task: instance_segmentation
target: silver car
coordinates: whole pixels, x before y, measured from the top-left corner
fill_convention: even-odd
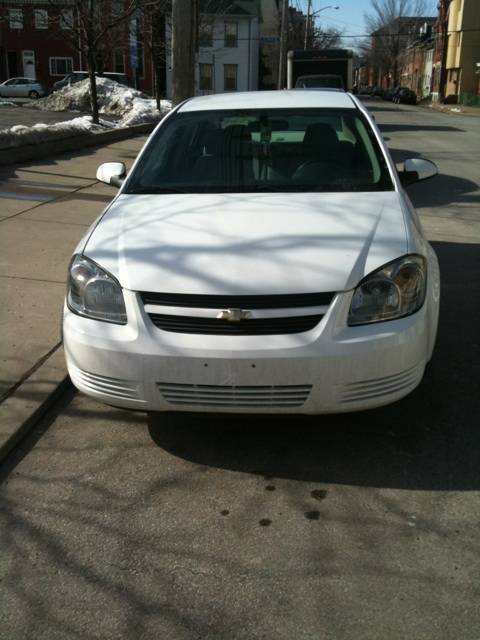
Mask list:
[[[45,89],[37,80],[23,77],[18,77],[16,78],[11,78],[0,84],[0,97],[22,97],[26,98],[37,99],[47,94]]]

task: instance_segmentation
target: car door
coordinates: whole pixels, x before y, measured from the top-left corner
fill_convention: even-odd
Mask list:
[[[28,97],[29,91],[31,90],[31,86],[34,82],[30,80],[25,78],[22,78],[17,80],[17,96],[20,97]]]
[[[9,80],[1,86],[1,95],[4,97],[14,97],[17,95],[16,90],[16,85],[17,79],[13,79]]]

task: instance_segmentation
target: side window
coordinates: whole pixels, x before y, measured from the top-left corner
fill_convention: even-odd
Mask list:
[[[224,91],[237,91],[237,71],[238,65],[234,64],[224,64]]]
[[[34,9],[34,19],[35,29],[48,29],[48,11],[44,9]]]
[[[199,46],[204,47],[213,47],[213,22],[209,21],[205,22],[201,22],[199,28]]]
[[[19,30],[23,29],[23,9],[9,9],[9,28],[12,29]]]
[[[238,24],[235,22],[225,22],[225,30],[224,47],[238,47]]]
[[[357,126],[360,139],[366,151],[366,154],[373,170],[373,180],[375,184],[380,180],[381,174],[381,169],[376,154],[369,136],[367,131],[362,121],[357,118]]]
[[[201,63],[199,66],[199,89],[209,91],[213,90],[213,64],[209,64]]]

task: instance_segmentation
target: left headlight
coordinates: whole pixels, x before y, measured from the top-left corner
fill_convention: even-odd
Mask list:
[[[67,304],[70,310],[79,315],[89,318],[117,324],[127,324],[127,318],[122,288],[115,278],[90,259],[80,255],[75,255],[70,263],[67,290]]]
[[[348,319],[349,326],[379,322],[396,319],[410,315],[419,310],[424,303],[426,291],[426,261],[421,255],[407,255],[384,266],[365,277],[356,288],[351,303]]]

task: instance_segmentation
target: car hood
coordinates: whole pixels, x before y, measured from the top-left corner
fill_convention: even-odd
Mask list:
[[[212,294],[277,294],[342,291],[354,287],[364,275],[407,252],[406,228],[399,193],[393,191],[373,193],[308,193],[119,195],[91,232],[83,252],[116,277],[125,288],[137,291]]]

